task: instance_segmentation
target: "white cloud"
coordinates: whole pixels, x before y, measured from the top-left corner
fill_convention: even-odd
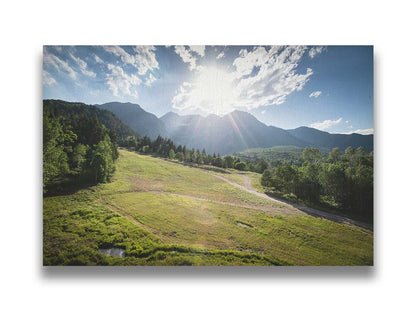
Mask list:
[[[184,63],[189,63],[189,69],[192,71],[196,69],[198,71],[202,70],[202,66],[197,66],[196,63],[199,59],[205,55],[205,46],[175,46],[175,53],[177,53],[181,58]]]
[[[221,52],[221,54],[220,52],[216,58],[217,59],[223,58],[225,55],[224,51]]]
[[[309,96],[310,98],[314,97],[315,98],[319,97],[322,93],[321,91],[314,91],[316,92],[312,92]]]
[[[103,49],[107,52],[119,57],[120,57],[123,63],[128,64],[134,65],[135,61],[135,60],[134,56],[133,56],[128,53],[122,48],[118,46],[103,46]]]
[[[321,46],[315,46],[317,47],[313,47],[309,50],[309,54],[310,58],[313,58],[318,54],[322,53],[324,51],[325,47]]]
[[[71,77],[71,78],[75,80],[77,75],[75,71],[70,67],[68,63],[62,60],[56,56],[52,54],[48,53],[45,53],[44,56],[43,60],[44,64],[44,67],[48,67],[50,66],[54,68],[59,72],[64,73]]]
[[[144,75],[149,71],[153,71],[153,69],[159,68],[159,65],[157,61],[156,56],[154,52],[157,49],[153,46],[137,46],[133,49],[135,52],[135,65],[138,71],[139,75]]]
[[[96,77],[96,73],[87,70],[87,63],[83,60],[77,57],[76,57],[71,53],[70,52],[70,57],[76,62],[81,72],[85,75],[91,77]]]
[[[52,85],[56,83],[56,81],[47,71],[43,71],[43,84],[48,85]]]
[[[366,135],[374,134],[374,129],[372,128],[368,128],[370,129],[359,129],[352,131],[351,131],[345,134],[350,134],[355,133],[359,134]]]
[[[173,108],[180,110],[184,110],[185,109],[190,108],[191,103],[189,101],[192,96],[191,97],[192,86],[189,82],[184,82],[179,88],[179,89],[176,93],[176,94],[172,100]]]
[[[185,46],[175,46],[175,52],[181,57],[183,62],[185,63],[189,63],[189,68],[191,71],[195,69],[196,67],[196,60],[198,59],[191,54],[191,50],[186,48]]]
[[[266,110],[262,110],[261,113],[261,114],[265,114],[266,112]]]
[[[326,130],[342,122],[342,118],[340,118],[336,120],[326,120],[322,122],[319,122],[313,123],[309,126],[311,127],[320,130]]]
[[[246,50],[240,51],[240,55],[233,63],[236,68],[235,76],[238,81],[237,88],[240,100],[239,104],[250,109],[262,106],[273,105],[278,105],[285,102],[287,96],[296,91],[300,91],[314,72],[309,67],[303,75],[295,72],[299,62],[307,48],[300,46],[281,47],[273,46],[268,51],[263,47],[259,47],[250,52]]]
[[[105,62],[100,58],[100,57],[95,54],[94,53],[94,58],[96,62],[101,64]]]
[[[127,75],[121,67],[110,64],[106,65],[111,72],[112,73],[108,74],[107,73],[106,82],[108,85],[111,92],[116,96],[117,96],[121,93],[125,95],[129,95],[137,98],[138,96],[137,90],[134,89],[134,86],[137,86],[141,84],[141,79],[135,75]]]
[[[151,85],[155,80],[156,82],[156,78],[150,73],[148,78],[147,78],[145,83],[147,86],[151,86]]]
[[[192,88],[180,87],[177,94],[172,101],[174,108],[197,110],[208,113],[227,113],[237,108],[251,109],[269,105],[278,105],[285,102],[287,96],[296,91],[300,91],[314,72],[309,68],[303,73],[295,73],[298,63],[308,48],[302,46],[274,47],[267,49],[263,47],[257,47],[249,52],[245,49],[241,50],[238,57],[233,62],[233,71],[227,71],[217,67],[195,66],[196,58],[184,47],[178,46],[174,49],[182,58],[186,62],[190,64],[190,69],[199,69],[195,76]]]
[[[120,46],[102,46],[105,51],[121,58],[121,59],[124,64],[134,66],[137,70],[139,75],[145,75],[147,72],[159,67],[154,51],[157,49],[153,46],[137,46],[133,48],[134,54],[129,53]]]
[[[198,46],[189,46],[189,49],[194,52],[195,52],[201,56],[202,58],[205,54],[205,46],[200,45]]]

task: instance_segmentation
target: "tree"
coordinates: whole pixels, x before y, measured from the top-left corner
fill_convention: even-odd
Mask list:
[[[266,169],[263,173],[261,179],[261,185],[268,187],[271,187],[272,185],[272,174],[270,170]]]
[[[345,206],[348,196],[349,198],[348,183],[344,168],[342,163],[339,162],[334,164],[326,164],[321,172],[320,177],[320,181],[323,187],[324,193],[332,197],[337,202]]]
[[[170,149],[169,153],[169,157],[170,159],[174,159],[175,157],[175,153],[173,149]]]
[[[177,152],[175,156],[176,159],[181,162],[184,160],[184,156],[182,152]]]
[[[84,166],[86,162],[86,156],[88,148],[87,146],[80,143],[77,143],[73,149],[72,157],[70,159],[70,166],[74,173],[81,173],[81,172],[84,168]]]
[[[146,145],[142,147],[142,152],[145,153],[149,153],[150,149],[150,146],[148,145]]]
[[[321,160],[322,157],[318,148],[313,148],[307,147],[309,148],[305,148],[302,153],[302,158],[303,160],[315,163]]]
[[[46,194],[48,186],[57,178],[68,173],[69,172],[68,157],[64,150],[65,148],[64,143],[67,138],[63,130],[60,120],[57,118],[50,117],[48,112],[45,112],[43,118],[43,189]]]
[[[259,173],[263,173],[268,167],[268,163],[262,158],[261,158],[255,167],[255,171]]]
[[[226,156],[225,156],[223,160],[226,167],[227,168],[233,168],[234,158],[232,156],[228,155]]]
[[[243,171],[246,170],[246,163],[244,162],[239,162],[235,164],[235,169]]]
[[[275,168],[275,174],[273,178],[273,186],[287,193],[297,193],[296,190],[299,180],[299,176],[298,167],[294,166],[287,162],[284,163],[284,164]]]
[[[94,182],[98,183],[102,183],[109,182],[111,175],[115,169],[114,163],[112,157],[111,143],[110,139],[107,134],[104,139],[97,144],[93,146],[92,150],[91,157],[90,167],[92,171],[92,175]]]
[[[332,163],[334,163],[340,161],[341,161],[342,157],[342,153],[340,149],[338,148],[333,148],[329,154],[328,161]]]
[[[222,168],[223,166],[223,162],[221,157],[215,157],[213,160],[213,164],[214,166]]]
[[[299,171],[299,185],[297,188],[297,195],[312,202],[317,202],[320,200],[321,190],[321,186],[319,176],[322,167],[320,163],[312,163],[307,161],[302,164],[302,166]]]

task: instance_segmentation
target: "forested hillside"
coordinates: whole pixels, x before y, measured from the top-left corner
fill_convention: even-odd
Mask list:
[[[50,109],[49,105],[45,105],[43,115],[43,189],[44,193],[53,192],[59,192],[65,186],[80,186],[86,183],[93,183],[108,182],[115,169],[114,161],[118,158],[117,141],[117,136],[115,130],[106,128],[103,124],[99,122],[97,115],[89,117],[85,114],[70,114],[66,111],[61,109]]]
[[[96,115],[100,123],[104,125],[108,129],[113,129],[116,134],[118,139],[124,138],[128,136],[138,136],[140,135],[127,125],[120,120],[115,114],[107,110],[99,108],[95,106],[77,102],[68,102],[60,100],[44,100],[43,103],[44,109],[56,116],[61,116],[67,119],[77,118],[77,116],[84,115],[90,118]]]

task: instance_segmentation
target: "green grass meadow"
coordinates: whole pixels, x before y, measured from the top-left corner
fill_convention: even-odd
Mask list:
[[[373,265],[373,232],[367,230],[301,214],[293,209],[246,192],[210,175],[209,171],[153,157],[120,150],[120,157],[111,183],[103,184],[80,190],[70,195],[45,197],[43,201],[43,265],[337,265]],[[112,247],[124,248],[126,252],[124,258],[104,255],[97,250]],[[215,173],[243,186],[245,181],[237,170],[230,173]],[[259,174],[245,173],[251,180],[251,186],[260,192]]]

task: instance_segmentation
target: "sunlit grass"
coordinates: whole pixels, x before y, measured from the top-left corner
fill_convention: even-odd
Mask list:
[[[116,172],[111,183],[85,189],[71,195],[44,198],[44,264],[49,265],[268,265],[284,264],[307,265],[371,265],[373,261],[373,232],[317,218],[282,214],[280,210],[254,209],[243,207],[280,207],[280,205],[245,192],[211,175],[206,171],[149,156],[145,156],[121,150]],[[126,258],[118,258],[100,254],[98,248],[120,247],[126,250]],[[236,171],[231,174],[219,174],[240,185],[246,184],[244,178]],[[260,175],[253,173],[241,173],[249,176],[255,189]]]

